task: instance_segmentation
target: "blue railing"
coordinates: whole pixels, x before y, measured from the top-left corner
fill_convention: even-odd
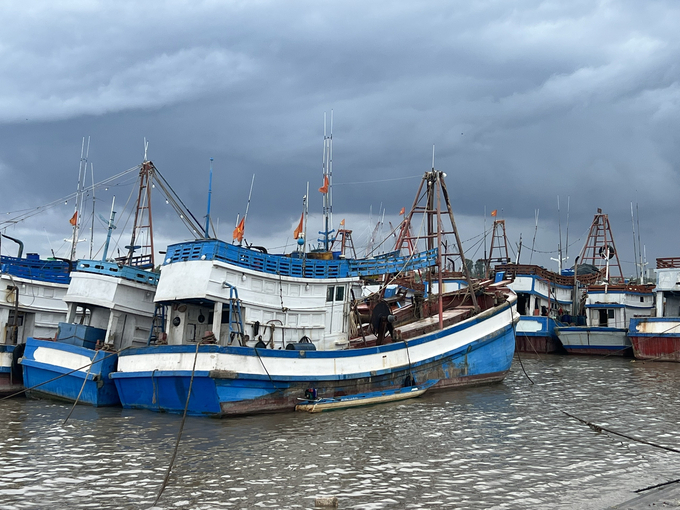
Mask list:
[[[408,271],[430,267],[436,264],[437,250],[433,249],[410,257],[393,256],[370,259],[337,259],[325,260],[305,258],[294,258],[279,254],[268,254],[230,244],[217,240],[198,240],[193,242],[179,243],[168,247],[164,265],[191,260],[220,260],[244,268],[262,272],[284,276],[307,278],[341,278],[363,276],[374,276],[402,271]]]
[[[124,278],[133,281],[150,284],[155,286],[158,284],[159,274],[157,273],[141,270],[135,267],[124,265],[120,266],[115,263],[101,261],[87,260],[82,260],[77,263],[76,269],[77,271]]]
[[[27,278],[38,281],[54,283],[70,283],[70,267],[68,262],[56,260],[43,260],[36,257],[26,258],[19,258],[8,256],[0,256],[0,273],[7,273],[13,276]]]

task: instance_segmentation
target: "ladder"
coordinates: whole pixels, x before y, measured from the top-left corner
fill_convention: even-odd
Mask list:
[[[165,341],[166,337],[165,333],[166,311],[166,307],[158,303],[155,308],[147,346],[149,345],[158,343],[159,339]]]
[[[234,338],[238,337],[239,345],[244,346],[245,344],[245,332],[242,317],[242,312],[240,299],[238,297],[238,293],[237,288],[225,282],[222,284],[230,288],[229,299],[229,344],[233,343]]]

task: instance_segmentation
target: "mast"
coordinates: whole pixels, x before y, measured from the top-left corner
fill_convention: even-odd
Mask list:
[[[207,209],[205,227],[205,237],[210,238],[209,230],[210,222],[211,197],[212,189],[213,165],[213,159],[211,156],[210,161],[209,186],[208,194]]]
[[[155,173],[155,168],[152,162],[146,160],[146,147],[145,149],[145,159],[140,169],[139,176],[139,188],[135,216],[130,244],[127,248],[128,252],[126,259],[126,264],[144,269],[151,269],[155,267],[151,202],[151,181]],[[141,253],[134,257],[134,251],[141,249]],[[134,243],[146,243],[138,245]]]
[[[115,202],[115,195],[114,195],[112,203],[107,232],[106,242],[104,247],[102,261],[106,261],[112,232],[112,230],[116,228],[114,222],[116,211],[114,210]]]
[[[87,171],[87,160],[89,156],[90,138],[88,136],[87,149],[85,147],[85,137],[83,137],[81,148],[81,156],[79,164],[79,170],[77,188],[75,200],[75,210],[72,219],[73,231],[71,249],[70,260],[76,260],[76,250],[78,241],[81,222],[81,217],[84,184]]]
[[[624,282],[624,278],[614,241],[609,219],[607,214],[602,213],[602,209],[598,208],[591,225],[587,239],[579,255],[580,260],[580,264],[590,264],[596,267],[601,271],[604,270],[607,278],[611,283]]]
[[[424,239],[428,250],[437,248],[437,278],[439,286],[438,291],[438,307],[441,312],[442,302],[444,261],[448,259],[460,258],[461,267],[468,284],[466,290],[469,295],[475,311],[479,310],[476,297],[474,292],[472,279],[467,266],[462,245],[453,214],[445,181],[445,173],[434,169],[425,173],[419,187],[412,207],[404,221],[406,225],[412,225],[414,214],[425,214],[426,232],[411,233],[408,228],[402,228],[397,241],[397,246],[413,243],[414,247],[418,240]],[[433,271],[428,269],[427,276],[430,300],[433,294],[432,290]],[[444,237],[448,235],[454,235],[455,243],[446,243]],[[448,217],[449,221],[445,229],[442,220],[442,213]],[[440,328],[443,318],[440,312]]]

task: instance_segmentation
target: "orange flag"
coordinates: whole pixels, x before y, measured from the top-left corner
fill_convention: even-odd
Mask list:
[[[401,215],[405,214],[405,207],[402,207],[399,213],[399,215]]]
[[[77,210],[73,215],[69,221],[69,223],[73,226],[75,226],[77,222]]]
[[[344,227],[345,225],[345,219],[343,219],[340,223],[340,227]]]
[[[493,210],[491,213],[492,218],[493,217],[496,217],[497,215],[497,210]]]
[[[324,175],[324,183],[322,187],[320,189],[319,187],[319,192],[324,193],[328,193],[329,187],[329,183],[328,176],[326,175]]]
[[[244,216],[236,227],[233,232],[233,239],[237,240],[240,242],[242,242],[244,234],[244,224],[245,216]]]
[[[299,224],[298,225],[295,229],[294,232],[294,238],[297,239],[301,236],[303,229],[303,225],[304,213],[302,213]]]

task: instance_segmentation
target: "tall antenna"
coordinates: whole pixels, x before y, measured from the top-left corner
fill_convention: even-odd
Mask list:
[[[569,224],[570,202],[570,197],[568,194],[567,211],[566,223],[567,221],[566,232],[565,253],[565,260],[568,260],[569,238]]]
[[[322,161],[322,167],[323,185],[319,190],[323,196],[323,212],[324,230],[318,233],[324,236],[319,241],[323,243],[324,250],[328,252],[331,241],[330,236],[334,231],[332,228],[332,177],[333,148],[332,143],[333,119],[333,110],[331,110],[330,121],[330,135],[327,130],[328,126],[326,114],[324,111],[324,131]]]
[[[92,210],[91,231],[90,242],[89,257],[87,257],[91,260],[93,256],[93,240],[94,236],[95,216],[95,185],[94,176],[93,163],[90,163],[91,170],[92,192]]]
[[[532,242],[532,245],[530,257],[530,263],[531,265],[532,261],[534,251],[535,243],[537,232],[539,216],[539,209],[535,209],[535,229]]]
[[[87,160],[89,156],[90,138],[88,136],[87,147],[85,151],[85,137],[83,137],[81,148],[81,156],[79,164],[79,170],[76,197],[75,198],[75,209],[73,218],[73,234],[71,248],[70,260],[76,260],[76,251],[79,235],[79,231],[81,223],[81,217],[83,194],[84,185],[87,169]]]
[[[206,216],[205,229],[205,237],[210,238],[209,230],[210,220],[211,199],[212,187],[213,165],[213,159],[211,156],[210,161],[209,187],[208,193],[207,212]]]
[[[637,245],[636,244],[635,225],[635,221],[633,207],[633,202],[631,202],[630,207],[631,215],[632,233],[633,239],[634,259],[635,263],[636,279],[640,278],[639,277],[638,255]]]
[[[559,272],[561,275],[563,257],[562,259],[562,247],[561,224],[561,218],[560,205],[559,194],[557,197],[558,225],[558,233],[559,237],[558,248],[558,274]]]

